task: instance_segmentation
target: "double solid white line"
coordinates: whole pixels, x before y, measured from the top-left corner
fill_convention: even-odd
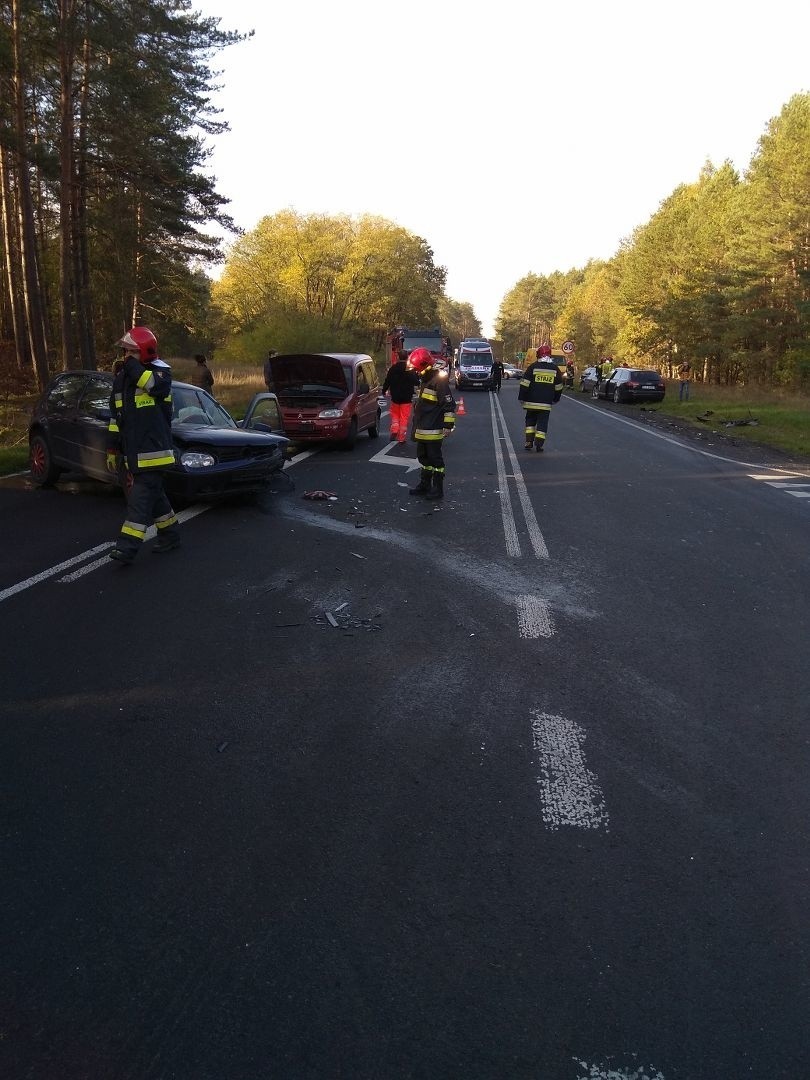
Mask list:
[[[525,521],[530,544],[537,558],[548,559],[549,553],[533,509],[519,463],[509,435],[498,395],[493,393],[489,395],[499,491],[507,554],[513,557],[521,557],[521,550],[508,485],[508,480],[502,443],[508,454],[520,504]]]

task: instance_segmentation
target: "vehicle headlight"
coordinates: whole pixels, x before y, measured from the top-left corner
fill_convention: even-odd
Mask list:
[[[182,454],[180,458],[181,464],[185,467],[191,469],[205,468],[214,466],[216,462],[214,457],[208,453],[193,451],[187,451]]]
[[[326,419],[334,419],[342,417],[344,413],[342,409],[328,409],[320,411],[319,418]]]

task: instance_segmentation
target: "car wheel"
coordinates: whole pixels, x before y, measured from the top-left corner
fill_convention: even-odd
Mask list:
[[[379,428],[381,416],[381,411],[382,410],[378,409],[376,415],[376,420],[375,424],[368,428],[368,434],[371,439],[376,439],[379,435]]]
[[[621,396],[620,387],[615,387],[613,393],[613,399],[614,403],[621,403]]]
[[[33,481],[39,486],[46,486],[54,483],[62,471],[54,464],[48,442],[42,434],[38,433],[30,438],[29,451],[29,468]]]
[[[356,417],[351,420],[348,434],[344,442],[345,449],[353,449],[356,443],[358,434],[358,426]]]

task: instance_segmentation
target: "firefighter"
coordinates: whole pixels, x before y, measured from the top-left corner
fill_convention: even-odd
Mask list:
[[[414,438],[417,444],[417,455],[421,468],[421,478],[416,488],[410,490],[410,495],[422,496],[428,499],[439,499],[443,497],[445,469],[442,448],[444,439],[454,430],[456,404],[450,391],[448,372],[436,370],[430,351],[425,348],[417,348],[409,355],[409,364],[420,377],[420,386],[414,411]]]
[[[412,407],[413,396],[419,384],[419,377],[413,369],[407,366],[408,355],[405,350],[399,350],[397,361],[388,369],[382,388],[382,394],[390,393],[390,440],[402,444],[406,442]]]
[[[525,449],[530,450],[534,448],[539,452],[543,452],[552,406],[561,398],[563,387],[562,375],[558,366],[551,357],[551,347],[545,344],[538,348],[536,361],[527,367],[520,382],[518,398],[522,402],[525,412]]]
[[[171,431],[171,369],[158,357],[157,340],[148,327],[138,326],[128,331],[117,344],[124,350],[124,360],[117,363],[110,404],[111,415],[107,440],[107,468],[117,473],[122,458],[133,479],[127,502],[127,516],[110,557],[123,564],[131,564],[139,551],[149,525],[154,522],[158,532],[158,539],[153,549],[155,553],[169,552],[180,546],[179,524],[164,490],[162,471],[175,463]]]

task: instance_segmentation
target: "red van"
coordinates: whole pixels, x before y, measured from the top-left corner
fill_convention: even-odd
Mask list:
[[[371,438],[378,437],[381,411],[378,400],[380,387],[373,359],[368,354],[336,353],[303,353],[278,355],[269,359],[272,388],[280,404],[285,434],[296,443],[339,443],[348,448],[354,446],[359,433],[366,430]]]

